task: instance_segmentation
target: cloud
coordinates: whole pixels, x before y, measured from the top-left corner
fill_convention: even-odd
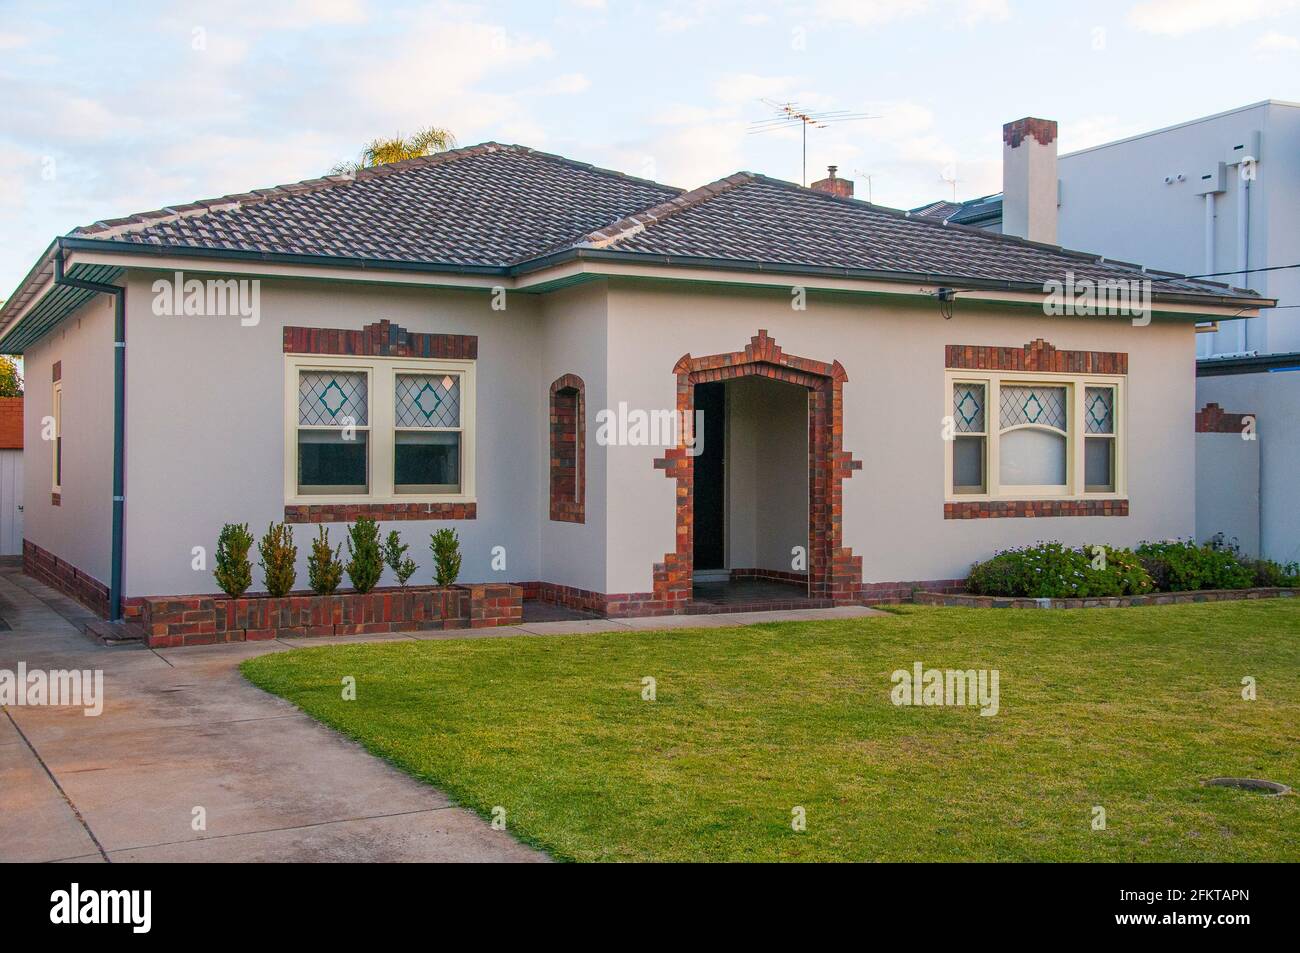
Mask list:
[[[591,85],[590,80],[581,72],[557,76],[543,87],[543,92],[550,94],[574,94],[586,91]]]
[[[1145,0],[1130,9],[1127,18],[1129,25],[1140,31],[1154,34],[1176,36],[1211,28],[1229,28],[1257,20],[1279,16],[1300,7],[1300,0],[1192,0]]]
[[[27,46],[30,42],[30,38],[21,34],[9,32],[0,32],[0,51],[6,51],[18,49]]]
[[[875,26],[923,13],[929,8],[929,0],[818,0],[816,11],[819,18],[845,21],[859,27]]]
[[[1059,145],[1062,152],[1073,152],[1130,137],[1149,130],[1149,124],[1143,123],[1124,122],[1117,116],[1105,114],[1097,114],[1060,122],[1059,127]]]
[[[791,96],[793,85],[799,80],[790,76],[767,76],[751,73],[731,73],[723,76],[715,82],[713,90],[715,97],[723,103],[749,103],[764,98],[786,98]]]
[[[959,4],[958,17],[964,26],[971,27],[985,21],[998,22],[1008,20],[1011,15],[1007,0],[964,0]]]
[[[956,22],[971,28],[981,23],[1004,21],[1011,16],[1008,0],[915,0],[818,0],[816,11],[818,18],[847,22],[858,27],[873,27],[930,13],[943,17],[948,22]]]
[[[1270,31],[1259,37],[1254,46],[1254,51],[1263,53],[1300,50],[1300,38],[1274,31]]]

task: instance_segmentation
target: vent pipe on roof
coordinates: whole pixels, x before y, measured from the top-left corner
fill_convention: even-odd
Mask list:
[[[1057,166],[1057,121],[1026,117],[1003,125],[1003,232],[1038,242],[1057,245],[1057,224],[1059,197]]]

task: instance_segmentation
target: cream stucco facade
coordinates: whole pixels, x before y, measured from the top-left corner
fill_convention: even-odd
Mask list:
[[[1044,317],[1041,308],[1009,303],[961,302],[948,320],[930,297],[809,290],[804,310],[794,308],[789,286],[764,288],[612,276],[534,292],[507,291],[504,310],[495,309],[491,289],[264,278],[258,324],[245,327],[237,317],[158,317],[151,308],[153,271],[133,270],[127,280],[125,597],[213,591],[210,566],[196,570],[196,546],[210,556],[223,522],[247,522],[256,533],[285,515],[284,327],[358,329],[385,319],[412,332],[476,335],[475,519],[454,521],[464,548],[463,580],[542,581],[598,593],[650,592],[653,568],[676,546],[677,484],[654,466],[665,446],[603,445],[597,440],[598,411],[608,408],[674,409],[679,359],[737,352],[763,328],[786,354],[843,366],[843,448],[863,465],[843,482],[843,544],[861,558],[863,583],[953,579],[996,549],[1047,539],[1127,545],[1194,532],[1194,325],[1159,317],[1147,327],[1116,319]],[[1128,516],[945,519],[945,346],[962,345],[1020,348],[1039,337],[1060,349],[1127,353],[1125,453]],[[27,353],[29,381],[49,380],[53,361],[63,362],[66,472],[60,507],[50,505],[48,455],[34,454],[27,471],[28,539],[102,580],[108,572],[111,431],[111,308],[100,298],[85,305]],[[776,396],[755,391],[747,397],[770,427],[746,440],[743,428],[730,433],[734,495],[750,495],[727,529],[733,565],[774,565],[806,526],[807,473],[798,454],[782,454],[781,432],[797,436],[799,409],[761,406]],[[585,383],[585,522],[565,524],[548,519],[548,387],[566,373]],[[405,521],[382,525],[402,532],[417,561],[428,567],[428,535],[445,521]],[[27,419],[27,446],[41,446],[39,424],[49,395],[32,386]],[[302,581],[312,525],[297,528]],[[782,486],[744,487],[785,471]]]

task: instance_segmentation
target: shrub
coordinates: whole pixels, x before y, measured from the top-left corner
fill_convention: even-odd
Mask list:
[[[1260,559],[1254,561],[1251,568],[1254,573],[1254,587],[1294,587],[1300,584],[1300,565],[1294,562],[1283,565],[1272,560]]]
[[[355,590],[360,593],[369,592],[378,583],[384,567],[377,523],[371,519],[362,516],[348,530],[349,535],[347,543],[350,558],[345,568]]]
[[[409,579],[419,567],[412,559],[406,556],[409,546],[401,543],[399,533],[392,530],[387,536],[384,551],[384,560],[387,565],[394,573],[400,586],[405,587]]]
[[[1235,589],[1248,588],[1254,585],[1255,569],[1242,558],[1234,545],[1224,543],[1221,536],[1201,546],[1190,540],[1176,540],[1152,543],[1144,542],[1136,550],[1136,554],[1160,591],[1189,591],[1209,589]]]
[[[258,545],[259,553],[259,564],[263,571],[266,588],[272,597],[282,597],[291,591],[296,580],[296,567],[297,549],[293,542],[292,529],[284,523],[272,523]]]
[[[342,547],[331,549],[327,529],[320,525],[317,538],[312,542],[312,548],[308,560],[309,584],[314,593],[324,595],[333,593],[341,583],[344,568],[339,556]]]
[[[248,555],[254,541],[246,524],[227,523],[223,527],[219,535],[216,553],[216,566],[214,575],[219,586],[228,595],[233,598],[238,598],[248,589],[252,582],[251,566]]]
[[[443,528],[431,535],[431,545],[435,566],[435,577],[438,585],[444,587],[453,585],[459,576],[462,560],[458,537],[454,530]]]
[[[991,559],[973,565],[966,583],[968,590],[976,594],[1036,598],[1075,598],[1104,597],[1146,593],[1153,588],[1152,581],[1133,553],[1127,550],[1108,547],[1069,548],[1058,542],[1046,542],[1032,546],[998,552]]]

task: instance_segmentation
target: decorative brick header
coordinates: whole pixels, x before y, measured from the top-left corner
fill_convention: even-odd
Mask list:
[[[549,485],[550,519],[554,521],[585,523],[585,385],[581,378],[572,374],[565,374],[551,384],[549,399]]]
[[[1125,499],[1102,500],[959,501],[944,503],[944,519],[968,519],[1044,517],[1103,516],[1129,516],[1129,501]]]
[[[1128,374],[1128,353],[1122,352],[1073,351],[1061,350],[1039,338],[1019,348],[960,345],[946,345],[945,350],[945,366],[950,369],[1021,371],[1053,373],[1108,374]]]
[[[391,323],[387,319],[368,325],[359,331],[285,326],[283,330],[283,349],[285,353],[397,357],[438,358],[469,360],[477,359],[477,336],[412,332]]]
[[[1248,413],[1227,413],[1216,403],[1212,402],[1207,404],[1195,414],[1195,433],[1223,433],[1240,434],[1244,432],[1246,428],[1245,418],[1255,416]]]
[[[677,409],[682,420],[694,421],[694,385],[749,376],[760,376],[801,386],[810,392],[809,435],[809,596],[850,605],[857,599],[862,576],[862,559],[842,544],[842,482],[862,465],[843,449],[843,384],[848,378],[843,366],[785,354],[762,328],[743,351],[695,358],[685,354],[677,363]],[[625,614],[686,613],[693,587],[693,457],[687,453],[685,442],[655,461],[655,466],[677,481],[676,508],[676,550],[654,567],[654,598],[634,608],[622,607]]]
[[[1058,126],[1057,121],[1026,117],[1003,125],[1003,137],[1005,145],[1015,148],[1019,147],[1026,136],[1033,136],[1040,144],[1049,145],[1057,139]]]
[[[333,523],[354,522],[357,518],[365,517],[379,521],[456,520],[476,520],[476,502],[463,503],[391,503],[286,505],[284,509],[284,523]]]

